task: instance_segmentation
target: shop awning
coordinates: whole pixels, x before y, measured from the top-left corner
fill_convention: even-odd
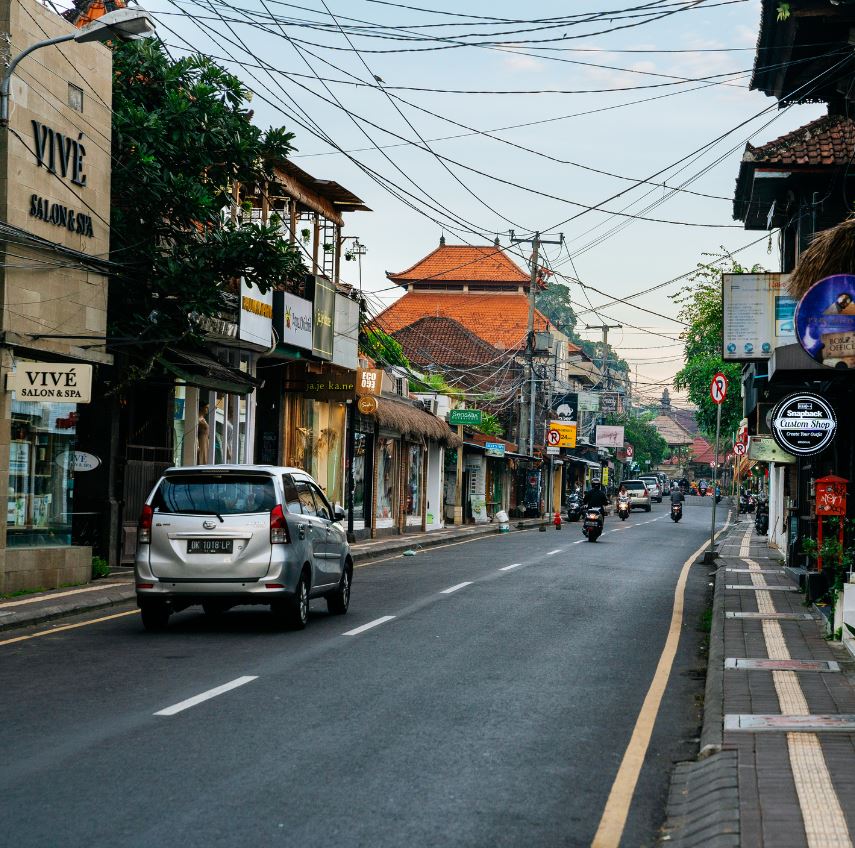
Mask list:
[[[566,461],[575,462],[586,465],[589,467],[598,469],[602,467],[600,463],[596,462],[583,458],[570,455],[562,455],[562,459]]]
[[[438,442],[447,447],[457,447],[461,443],[457,435],[446,423],[433,414],[415,407],[411,403],[381,397],[377,399],[377,408],[373,415],[381,427],[396,431],[406,438],[421,438]]]
[[[189,385],[220,392],[238,395],[247,395],[264,382],[243,372],[227,366],[213,358],[197,352],[191,352],[172,348],[168,348],[158,359],[163,368]]]

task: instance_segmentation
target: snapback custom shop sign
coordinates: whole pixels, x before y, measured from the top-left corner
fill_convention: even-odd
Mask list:
[[[785,451],[796,456],[809,456],[825,450],[832,442],[836,434],[837,422],[833,407],[823,398],[812,393],[803,392],[786,397],[774,408],[771,418],[772,435],[776,443]]]

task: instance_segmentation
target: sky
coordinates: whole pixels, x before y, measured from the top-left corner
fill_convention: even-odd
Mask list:
[[[277,0],[153,0],[144,5],[155,14],[159,35],[176,58],[192,49],[212,56],[243,79],[253,94],[254,121],[261,126],[284,126],[296,133],[293,161],[317,178],[335,180],[362,198],[372,211],[347,214],[345,235],[357,236],[365,248],[360,281],[375,312],[401,295],[385,274],[406,269],[435,248],[444,233],[448,244],[501,244],[510,247],[509,231],[565,241],[544,247],[553,282],[568,283],[583,334],[596,340],[599,331],[584,331],[584,324],[623,324],[608,339],[631,366],[641,397],[658,397],[671,380],[682,364],[677,307],[671,298],[685,289],[685,278],[623,303],[615,301],[685,275],[710,254],[730,251],[744,264],[778,270],[777,238],[745,229],[732,219],[732,192],[746,143],[763,144],[823,114],[824,106],[797,106],[781,111],[773,99],[748,89],[760,17],[760,0],[583,0],[533,3],[409,0],[308,0],[297,5]],[[358,262],[342,262],[342,279],[359,284]],[[521,245],[510,252],[524,268],[530,249]]]

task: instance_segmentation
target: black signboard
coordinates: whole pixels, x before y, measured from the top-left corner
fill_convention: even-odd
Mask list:
[[[554,398],[552,404],[552,413],[551,420],[568,424],[577,422],[578,418],[578,397],[577,393],[567,393],[567,394]]]
[[[336,293],[334,285],[330,280],[318,275],[309,278],[313,284],[306,287],[312,289],[313,315],[313,339],[312,350],[316,357],[328,360],[332,359],[334,338],[335,302]]]
[[[831,405],[824,398],[812,393],[803,392],[785,397],[773,410],[771,418],[772,434],[777,444],[784,450],[793,455],[806,456],[821,452],[831,444],[835,436],[837,424],[835,413]]]

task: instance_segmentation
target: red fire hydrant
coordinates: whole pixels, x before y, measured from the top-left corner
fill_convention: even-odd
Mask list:
[[[556,530],[562,530],[562,522],[560,512],[556,511],[554,517],[553,523]]]

